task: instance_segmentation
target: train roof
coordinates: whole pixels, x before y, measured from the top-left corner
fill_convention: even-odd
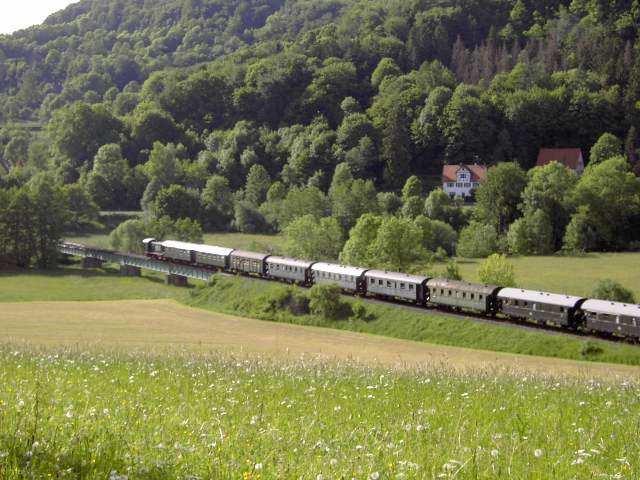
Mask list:
[[[223,256],[227,256],[234,250],[230,248],[221,247],[203,244],[198,244],[187,242],[178,241],[170,240],[166,240],[160,243],[165,247],[174,248],[193,251],[200,253],[210,254]]]
[[[148,238],[146,238],[142,240],[142,243],[146,245],[147,244],[151,242],[156,241],[156,239],[152,237]]]
[[[180,241],[170,240],[165,240],[158,243],[165,247],[187,250],[192,250],[194,246],[195,247],[199,246],[198,245],[193,243]]]
[[[583,297],[573,296],[537,291],[514,288],[507,287],[501,289],[498,293],[498,298],[508,298],[518,300],[543,303],[548,304],[561,306],[570,308],[574,308],[579,301],[583,300]]]
[[[319,262],[312,265],[312,270],[344,275],[356,276],[360,276],[369,269],[360,267],[356,267],[344,265]]]
[[[307,269],[316,262],[306,260],[302,260],[285,257],[277,256],[269,256],[266,261],[267,263],[272,264],[277,264]]]
[[[407,274],[399,272],[394,272],[379,270],[368,270],[365,274],[365,278],[373,278],[389,280],[412,283],[420,284],[428,280],[430,277],[415,275]]]
[[[634,304],[628,304],[620,302],[615,302],[606,300],[588,299],[581,306],[581,310],[597,313],[631,316],[636,318],[640,317],[640,305]]]
[[[232,257],[238,257],[247,258],[255,260],[263,261],[270,255],[265,253],[254,252],[241,250],[234,250],[231,254]]]
[[[483,284],[478,284],[455,280],[451,280],[442,278],[430,278],[427,282],[427,286],[430,288],[436,287],[437,288],[447,288],[470,291],[474,291],[485,294],[491,294],[501,287],[500,286]]]

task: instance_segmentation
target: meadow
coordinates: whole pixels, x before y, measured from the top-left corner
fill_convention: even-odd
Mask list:
[[[515,371],[507,373],[490,371],[458,373],[443,369],[400,371],[302,359],[292,362],[277,362],[265,357],[218,356],[63,349],[43,350],[17,345],[1,345],[0,354],[0,477],[6,480],[29,478],[146,479],[273,479],[280,478],[321,479],[346,478],[375,480],[390,478],[526,478],[549,479],[592,478],[637,478],[640,458],[640,440],[637,434],[640,396],[639,384],[612,378],[604,382],[570,377],[535,377]]]

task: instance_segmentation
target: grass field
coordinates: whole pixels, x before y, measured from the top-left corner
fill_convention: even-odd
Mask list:
[[[512,257],[509,259],[514,265],[516,281],[519,287],[584,296],[590,295],[598,279],[608,278],[616,280],[634,292],[636,299],[640,299],[640,253],[590,253],[583,256]],[[460,272],[465,280],[472,281],[478,281],[477,271],[482,259],[458,259]]]
[[[85,301],[108,300],[174,298],[179,300],[185,298],[188,294],[188,289],[164,285],[162,275],[145,271],[142,278],[122,277],[118,274],[118,267],[107,265],[101,269],[83,270],[76,264],[67,267],[44,271],[30,270],[0,271],[0,302],[61,301]]]
[[[117,349],[122,351],[137,350],[151,353],[185,351],[197,353],[218,352],[252,355],[263,354],[291,360],[301,357],[335,360],[405,369],[443,367],[459,370],[477,369],[510,370],[551,374],[573,374],[602,378],[618,377],[640,379],[640,368],[592,362],[580,362],[492,352],[402,340],[341,330],[268,322],[186,307],[170,300],[130,300],[103,302],[50,302],[4,303],[0,315],[0,337],[10,343],[51,346],[84,346]]]
[[[638,478],[640,444],[637,429],[640,389],[636,383],[612,379],[602,382],[585,379],[547,379],[514,373],[455,373],[443,368],[400,372],[391,370],[354,367],[347,363],[321,363],[311,360],[286,362],[240,356],[160,355],[114,353],[96,350],[43,350],[24,346],[0,345],[0,477],[5,480],[29,478],[144,479],[323,479],[346,478],[374,480],[392,478],[521,479]]]

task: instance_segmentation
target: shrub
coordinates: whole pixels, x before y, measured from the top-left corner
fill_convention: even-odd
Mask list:
[[[590,341],[586,341],[582,346],[580,350],[580,355],[587,358],[596,356],[602,353],[603,349],[598,345]]]
[[[592,293],[592,297],[598,299],[622,302],[627,303],[635,303],[634,295],[632,291],[622,286],[620,283],[610,279],[603,279],[598,281]]]
[[[507,287],[515,286],[515,280],[514,267],[507,259],[505,255],[497,254],[492,254],[480,265],[478,273],[481,282],[488,284],[492,284]]]
[[[340,288],[334,284],[316,284],[309,290],[309,306],[311,313],[327,319],[335,320],[349,317],[352,313],[350,305],[340,298]]]
[[[482,224],[478,222],[472,222],[461,231],[457,246],[457,255],[469,258],[478,258],[487,257],[498,250],[498,240],[496,232],[492,226]]]
[[[457,263],[454,259],[450,259],[447,263],[446,268],[439,274],[444,278],[451,280],[462,280],[462,277],[459,271],[459,268]]]

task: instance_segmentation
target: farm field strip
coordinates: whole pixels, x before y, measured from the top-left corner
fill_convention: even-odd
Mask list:
[[[201,352],[222,351],[245,355],[265,354],[295,358],[302,356],[400,368],[445,367],[456,369],[494,369],[536,372],[542,374],[567,374],[606,378],[617,376],[628,378],[640,377],[640,367],[574,361],[500,353],[428,344],[346,331],[300,326],[243,318],[186,307],[169,300],[152,301],[3,303],[0,313],[0,336],[5,342],[55,346],[73,345],[84,346],[96,346],[147,351],[184,350]]]

